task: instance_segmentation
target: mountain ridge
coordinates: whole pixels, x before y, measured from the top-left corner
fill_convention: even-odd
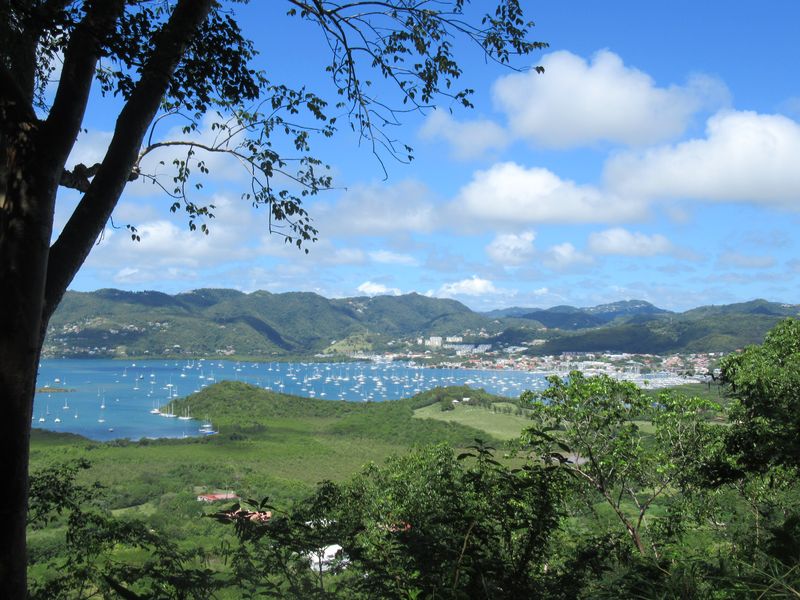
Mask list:
[[[645,353],[727,351],[763,340],[763,335],[782,318],[800,315],[800,306],[758,299],[727,305],[704,305],[681,313],[665,310],[643,300],[632,299],[581,308],[563,305],[542,309],[512,308],[480,313],[453,299],[434,298],[414,293],[395,296],[363,296],[329,299],[312,292],[245,292],[221,288],[206,288],[172,295],[156,291],[132,292],[107,288],[91,292],[68,291],[51,321],[45,345],[45,356],[196,356],[229,355],[274,358],[299,357],[328,352],[347,354],[359,351],[384,351],[418,347],[419,338],[455,336],[473,344],[492,343],[495,348],[529,345],[528,353],[551,354],[572,351],[620,351]]]

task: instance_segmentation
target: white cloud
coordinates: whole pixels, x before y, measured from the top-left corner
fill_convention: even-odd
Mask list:
[[[491,281],[474,276],[470,278],[461,280],[456,282],[446,283],[442,285],[436,295],[449,297],[456,296],[479,296],[498,293],[497,289]]]
[[[317,242],[309,249],[309,255],[312,259],[312,262],[317,262],[328,265],[344,265],[361,264],[365,262],[365,256],[363,251],[358,248],[330,248],[329,244],[323,241],[323,243]]]
[[[545,266],[555,270],[564,270],[578,266],[583,266],[593,263],[592,257],[579,251],[570,242],[566,242],[561,244],[555,245],[549,248],[545,255],[544,262]]]
[[[651,256],[670,253],[674,248],[666,237],[660,234],[648,235],[638,232],[631,232],[622,228],[613,228],[600,232],[592,233],[589,237],[588,244],[589,250],[595,254],[610,255],[641,256]]]
[[[147,284],[156,281],[192,281],[198,279],[198,272],[194,270],[172,267],[166,269],[138,268],[124,267],[112,275],[112,279],[116,284],[129,285]]]
[[[494,98],[499,107],[507,113],[512,133],[545,147],[565,148],[607,141],[633,145],[649,144],[677,137],[682,134],[694,113],[705,106],[718,106],[727,102],[728,93],[723,84],[709,77],[695,76],[684,86],[658,87],[646,73],[624,65],[622,59],[611,51],[603,50],[596,53],[589,62],[567,51],[559,51],[545,56],[540,63],[546,68],[543,75],[534,71],[509,75],[498,80],[494,86]]]
[[[504,129],[492,121],[484,119],[460,122],[453,119],[448,112],[442,109],[437,109],[428,116],[419,132],[422,139],[431,140],[443,139],[450,144],[453,155],[460,159],[469,159],[479,157],[489,150],[502,149],[508,145],[510,137]]]
[[[530,260],[535,252],[534,244],[535,236],[533,231],[527,231],[520,234],[499,234],[486,248],[487,253],[492,260],[497,263],[506,266],[513,266],[523,264]]]
[[[775,259],[770,256],[763,256],[745,255],[735,252],[726,252],[719,256],[719,265],[723,267],[754,269],[761,269],[773,267],[776,263]]]
[[[66,164],[71,168],[78,164],[89,166],[93,165],[102,161],[112,138],[112,132],[104,131],[90,130],[79,135],[73,147]]]
[[[403,181],[393,185],[358,185],[350,189],[336,202],[319,201],[309,207],[309,212],[323,237],[353,235],[376,236],[397,234],[411,232],[427,232],[432,230],[434,226],[435,214],[433,206],[428,199],[430,193],[424,184],[414,181]]]
[[[418,263],[417,259],[410,255],[392,252],[387,250],[370,251],[368,254],[371,260],[378,263],[408,266],[416,266]]]
[[[369,296],[384,295],[400,295],[401,291],[397,288],[390,288],[382,284],[369,281],[366,281],[357,287],[358,292]]]
[[[169,277],[169,268],[190,269],[208,269],[230,261],[250,259],[268,254],[285,253],[292,250],[283,244],[274,243],[271,250],[264,242],[267,221],[255,218],[249,205],[223,196],[215,196],[206,200],[216,206],[215,213],[217,218],[208,221],[211,231],[210,235],[188,229],[185,216],[178,215],[172,219],[154,217],[150,211],[137,209],[122,201],[115,213],[117,224],[131,223],[136,226],[141,242],[132,242],[128,230],[108,227],[104,230],[101,240],[92,250],[86,264],[89,268],[112,269],[117,276],[129,278],[135,276],[129,269],[138,269],[137,278],[149,277],[154,281]],[[141,222],[137,217],[151,217]],[[120,271],[121,266],[129,271]]]
[[[644,214],[644,206],[640,203],[625,201],[616,196],[606,194],[593,186],[580,185],[568,180],[563,180],[549,170],[541,168],[526,168],[512,162],[496,163],[487,170],[476,171],[471,181],[461,189],[451,209],[453,220],[470,220],[484,226],[487,222],[518,227],[536,223],[571,223],[616,222],[638,218]]]
[[[800,155],[800,124],[782,115],[767,115],[750,112],[725,111],[715,115],[708,120],[705,137],[637,153],[629,152],[614,157],[606,165],[605,178],[608,188],[620,195],[640,201],[661,198],[690,198],[704,201],[761,203],[788,208],[800,208],[800,169],[797,162]]]

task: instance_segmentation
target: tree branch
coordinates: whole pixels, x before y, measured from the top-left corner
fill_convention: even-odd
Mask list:
[[[100,163],[96,163],[89,167],[82,164],[76,164],[72,171],[65,169],[62,172],[60,183],[61,186],[77,190],[86,193],[91,185],[90,179],[96,174],[100,167]]]
[[[51,315],[110,217],[129,178],[143,140],[184,51],[211,10],[212,0],[180,0],[166,24],[156,36],[154,50],[118,119],[111,143],[94,179],[51,249],[46,286],[44,315],[46,319]]]
[[[64,54],[64,61],[60,80],[52,107],[42,129],[42,148],[47,154],[46,160],[58,170],[63,168],[79,133],[100,54],[102,42],[113,30],[116,22],[124,10],[125,4],[124,0],[98,0],[89,4],[86,9],[86,16],[72,34]]]

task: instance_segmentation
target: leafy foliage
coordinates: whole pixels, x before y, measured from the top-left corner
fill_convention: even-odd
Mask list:
[[[523,435],[535,457],[564,470],[574,477],[579,490],[586,494],[590,504],[600,500],[610,508],[640,554],[660,556],[658,534],[645,538],[649,513],[655,501],[673,486],[687,494],[696,482],[700,453],[720,437],[719,427],[703,419],[703,412],[720,408],[701,398],[688,398],[675,394],[662,394],[654,405],[633,383],[619,381],[605,375],[587,378],[581,372],[572,372],[566,381],[554,376],[548,379],[550,387],[536,396],[527,391],[522,397],[531,403],[533,426]],[[652,423],[655,433],[650,437],[643,434],[639,424],[647,417]]]
[[[261,523],[246,517],[234,518],[241,543],[234,560],[237,575],[251,595],[286,598],[305,597],[382,598],[432,597],[443,598],[481,597],[504,598],[538,597],[537,575],[546,556],[549,538],[558,521],[559,474],[536,466],[512,471],[495,460],[492,449],[479,441],[458,457],[447,446],[428,447],[390,461],[383,469],[372,465],[343,487],[327,483],[294,510]],[[317,549],[335,544],[343,549],[325,568],[308,569],[309,558]],[[217,516],[224,521],[232,520],[229,510]]]
[[[64,519],[64,554],[37,563],[34,568],[45,575],[33,579],[29,594],[32,599],[75,599],[116,596],[131,600],[147,598],[199,600],[210,598],[219,584],[206,564],[203,552],[197,549],[188,551],[181,550],[171,541],[140,522],[114,519],[102,510],[100,491],[96,486],[89,487],[76,483],[75,477],[79,470],[89,468],[89,461],[52,465],[31,476],[29,525],[34,528],[52,525],[55,519]],[[133,552],[141,557],[136,563],[119,560],[119,555]]]
[[[731,394],[737,401],[732,407],[731,414],[732,425],[728,441],[730,451],[745,468],[756,471],[763,471],[774,465],[782,465],[795,468],[800,467],[800,321],[788,318],[768,333],[762,345],[749,347],[739,354],[729,356],[722,362],[722,379]]]

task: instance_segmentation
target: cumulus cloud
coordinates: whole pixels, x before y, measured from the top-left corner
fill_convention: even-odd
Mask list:
[[[457,296],[480,296],[498,293],[497,289],[491,281],[477,276],[472,276],[471,278],[465,279],[459,281],[443,284],[436,295],[448,297]]]
[[[313,262],[317,262],[328,265],[344,265],[361,264],[365,262],[365,254],[360,248],[330,248],[327,243],[320,244],[317,242],[314,248],[310,248],[309,255]]]
[[[403,181],[393,185],[358,185],[351,188],[336,202],[319,201],[310,207],[309,211],[313,216],[316,225],[323,236],[350,235],[378,236],[414,232],[428,232],[433,229],[435,222],[435,210],[429,199],[430,192],[424,184],[414,181]]]
[[[719,256],[719,265],[723,267],[741,268],[748,269],[761,269],[773,267],[776,263],[775,259],[770,256],[762,256],[746,255],[735,252],[726,252]]]
[[[397,288],[391,288],[379,283],[367,281],[357,287],[358,292],[368,296],[385,295],[400,295],[401,291]]]
[[[527,231],[519,234],[500,234],[486,247],[486,251],[492,261],[505,266],[515,266],[528,262],[535,253],[534,243],[535,237],[535,233],[531,231]]]
[[[622,228],[613,228],[600,232],[592,233],[589,237],[588,244],[589,250],[595,254],[608,255],[641,256],[651,256],[670,253],[674,248],[666,237],[660,234],[648,235],[638,232],[631,232]]]
[[[515,135],[526,138],[543,147],[566,148],[606,141],[634,145],[650,144],[674,138],[683,133],[693,115],[705,106],[718,106],[727,102],[728,92],[722,83],[709,77],[695,76],[684,86],[659,87],[646,73],[625,65],[619,56],[609,50],[601,50],[588,61],[567,51],[552,52],[541,60],[546,70],[542,76],[534,71],[509,75],[498,80],[493,90],[496,103],[507,114],[511,129]]]
[[[160,219],[136,223],[141,242],[132,242],[126,231],[120,231],[107,227],[100,242],[93,249],[87,261],[87,266],[102,267],[125,265],[131,268],[139,268],[141,273],[151,269],[161,270],[171,267],[195,268],[215,266],[224,262],[246,258],[251,255],[254,245],[258,243],[255,229],[251,227],[248,216],[239,214],[225,199],[220,198],[215,200],[223,218],[212,223],[212,234],[207,236],[201,233],[189,231],[183,222]]]
[[[112,132],[108,131],[89,130],[80,134],[77,139],[73,147],[66,164],[71,168],[78,164],[83,164],[87,166],[93,165],[103,160],[109,144],[112,138]]]
[[[513,162],[496,163],[487,170],[476,171],[471,181],[461,189],[451,209],[454,218],[484,224],[489,223],[511,225],[517,227],[535,223],[576,223],[617,222],[642,217],[645,207],[640,203],[624,201],[617,196],[607,194],[592,186],[580,185],[568,180],[563,180],[549,170],[541,168],[526,168]]]
[[[178,217],[170,219],[127,202],[122,202],[115,213],[117,223],[131,222],[136,226],[141,242],[132,242],[128,231],[108,226],[87,259],[86,268],[99,270],[119,283],[144,283],[150,281],[191,280],[200,274],[237,262],[254,262],[259,260],[276,259],[299,264],[305,273],[317,267],[362,264],[367,263],[367,255],[363,250],[353,247],[338,247],[326,239],[309,245],[310,252],[307,256],[292,245],[284,243],[281,238],[269,235],[265,211],[255,211],[246,203],[223,196],[215,196],[207,200],[216,206],[215,213],[217,217],[209,222],[211,230],[210,235],[189,231],[185,219]]]
[[[450,146],[454,157],[461,159],[469,159],[479,157],[489,150],[503,149],[508,145],[510,138],[507,132],[501,127],[492,121],[485,119],[459,122],[452,118],[449,113],[441,109],[437,109],[428,116],[420,131],[420,136],[427,140],[445,140]]]
[[[636,200],[666,198],[689,198],[706,201],[731,202],[748,202],[800,209],[800,171],[797,167],[797,158],[800,154],[800,124],[782,115],[769,115],[747,112],[724,111],[713,116],[707,121],[706,137],[639,152],[628,152],[616,156],[607,163],[604,175],[607,187],[617,194]]]
[[[371,260],[377,263],[408,266],[414,266],[418,264],[417,259],[410,255],[392,252],[387,250],[370,251],[368,254]]]
[[[171,267],[164,270],[155,270],[147,268],[129,267],[124,267],[112,275],[113,280],[116,284],[128,286],[133,285],[146,284],[155,281],[159,281],[168,280],[173,282],[178,281],[192,281],[198,279],[198,273],[196,270]]]
[[[551,246],[547,251],[544,258],[543,263],[548,267],[555,270],[564,270],[579,266],[583,266],[593,263],[592,257],[584,253],[579,251],[569,242]]]

